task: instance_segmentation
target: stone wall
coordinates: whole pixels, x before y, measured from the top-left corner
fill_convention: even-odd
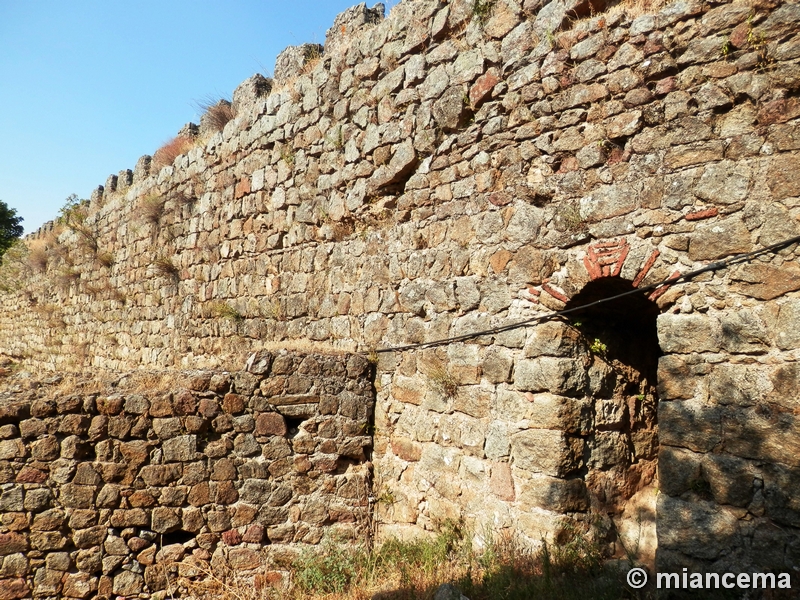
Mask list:
[[[0,598],[49,597],[76,598],[149,596],[156,591],[180,593],[179,577],[202,577],[212,566],[218,574],[232,568],[258,586],[280,580],[275,564],[286,566],[298,546],[320,543],[325,533],[361,541],[370,533],[371,439],[369,433],[374,404],[370,364],[362,357],[263,352],[254,354],[246,370],[235,373],[202,371],[153,375],[129,374],[101,384],[91,380],[76,386],[56,378],[44,383],[20,376],[7,385],[0,406]]]
[[[6,262],[0,314],[0,349],[43,368],[215,367],[231,355],[267,347],[309,346],[364,352],[503,326],[616,290],[632,289],[797,235],[800,210],[800,10],[794,2],[765,0],[725,3],[682,0],[634,18],[618,7],[597,13],[578,0],[497,0],[484,12],[470,0],[404,0],[382,21],[362,4],[330,29],[324,52],[289,51],[271,88],[251,79],[234,93],[237,118],[156,173],[148,156],[95,193],[84,221],[31,236],[29,258]],[[796,246],[641,297],[641,303],[545,326],[515,329],[433,349],[379,354],[376,379],[375,490],[384,534],[420,535],[445,518],[462,518],[476,528],[509,529],[534,542],[601,519],[609,531],[610,551],[623,553],[620,542],[653,550],[656,502],[661,563],[780,568],[797,563],[799,514],[791,482],[796,480],[797,305],[800,274]]]

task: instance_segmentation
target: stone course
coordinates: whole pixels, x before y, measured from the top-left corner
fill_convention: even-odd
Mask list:
[[[119,376],[101,385],[89,380],[70,389],[59,377],[42,383],[23,373],[6,383],[0,402],[0,598],[48,597],[69,598],[149,597],[181,592],[179,578],[231,567],[245,576],[276,569],[301,548],[319,543],[325,534],[361,540],[370,533],[371,425],[374,406],[371,366],[363,357],[261,352],[252,356],[248,369],[236,373],[203,371],[161,373],[138,385],[128,385],[135,376]],[[302,379],[302,392],[292,389]]]
[[[157,173],[148,155],[94,194],[81,229],[48,226],[28,238],[29,260],[3,265],[6,291],[0,298],[0,350],[49,369],[214,368],[259,348],[314,346],[322,351],[362,352],[490,329],[563,308],[576,300],[644,286],[800,234],[800,63],[797,3],[678,0],[651,14],[630,17],[617,8],[593,15],[577,0],[497,0],[486,19],[474,14],[472,0],[402,0],[387,16],[362,4],[338,18],[321,53],[304,46],[285,53],[270,85],[247,80],[234,94],[237,118]],[[799,271],[796,245],[673,287],[661,287],[622,311],[640,332],[623,336],[604,324],[608,313],[491,334],[441,348],[381,354],[377,356],[374,494],[380,535],[421,535],[448,518],[513,531],[535,544],[598,520],[620,533],[608,539],[611,553],[636,543],[652,558],[658,533],[658,565],[729,570],[786,569],[800,561],[796,483]],[[181,415],[157,417],[172,441],[147,477],[162,488],[173,476],[167,456],[178,459],[193,452],[188,436],[171,418],[203,418],[219,409],[176,395]],[[35,450],[42,456],[79,455],[85,421],[68,421],[58,446],[42,437]],[[305,415],[309,379],[298,374],[286,379],[284,413]],[[259,452],[244,432],[217,456]],[[128,436],[136,420],[132,401],[129,419],[109,420],[109,431]],[[254,428],[280,436],[281,423],[253,414]],[[0,444],[0,456],[16,457],[13,435]],[[223,413],[235,415],[242,400],[225,398]],[[73,489],[75,504],[91,503],[82,488]]]

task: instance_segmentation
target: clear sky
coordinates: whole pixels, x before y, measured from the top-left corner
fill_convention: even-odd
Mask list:
[[[325,33],[338,13],[355,4],[357,0],[172,0],[124,2],[116,0],[0,0],[0,198],[21,215],[27,233],[54,217],[70,193],[85,198],[111,174],[134,166],[140,155],[151,154],[188,122],[200,120],[196,103],[211,96],[229,98],[237,84],[257,72],[271,76],[277,54],[287,46],[308,42],[324,43]],[[386,1],[387,13],[396,0]]]

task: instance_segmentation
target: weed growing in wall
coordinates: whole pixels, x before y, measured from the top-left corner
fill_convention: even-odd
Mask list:
[[[495,0],[474,0],[473,7],[473,16],[483,25],[490,18],[495,2]]]
[[[164,212],[165,206],[165,199],[157,194],[152,194],[143,198],[140,205],[139,210],[142,219],[146,222],[157,227]]]
[[[231,102],[225,99],[209,97],[198,102],[197,104],[202,113],[201,120],[201,125],[214,132],[221,132],[228,123],[235,118],[236,114]]]
[[[115,261],[114,256],[111,252],[104,251],[106,252],[99,252],[96,257],[98,262],[104,267],[109,268],[113,265]]]
[[[47,268],[50,259],[50,255],[46,247],[40,243],[31,243],[29,249],[27,260],[34,271],[45,272]]]
[[[188,153],[195,144],[195,139],[188,136],[178,136],[173,138],[160,147],[153,155],[152,163],[155,169],[159,170],[164,167],[172,165],[178,156]]]
[[[158,256],[153,262],[153,266],[158,274],[166,278],[176,281],[180,280],[180,271],[171,258],[164,256]]]
[[[219,301],[213,302],[209,305],[210,311],[212,316],[219,318],[232,320],[237,323],[242,321],[244,317],[237,309],[224,302]]]
[[[64,204],[59,211],[58,222],[77,234],[81,245],[96,253],[98,249],[98,236],[92,227],[87,223],[88,211],[88,201],[83,199],[78,198],[77,194],[72,194],[66,199]]]
[[[426,374],[433,388],[446,398],[451,399],[457,396],[459,387],[458,382],[448,370],[446,365],[440,361],[436,360],[428,363],[426,367]]]

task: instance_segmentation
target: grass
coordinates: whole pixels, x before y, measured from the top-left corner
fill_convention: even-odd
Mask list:
[[[41,272],[46,272],[50,256],[47,250],[43,245],[31,243],[29,249],[27,259],[31,267],[36,271]]]
[[[97,254],[96,258],[101,265],[109,269],[115,262],[114,255],[110,252],[102,252]]]
[[[317,44],[306,44],[304,49],[303,66],[301,70],[301,74],[310,74],[322,58],[322,48]]]
[[[646,594],[636,595],[626,585],[622,573],[604,564],[599,545],[572,529],[564,541],[556,546],[544,542],[537,551],[525,546],[510,535],[487,535],[483,550],[473,548],[471,535],[458,525],[448,522],[443,525],[436,536],[412,541],[390,539],[371,550],[362,545],[328,539],[318,548],[305,550],[285,567],[289,576],[276,586],[253,585],[231,573],[219,576],[208,573],[198,581],[184,579],[176,582],[198,600],[217,598],[228,600],[323,600],[432,600],[440,584],[451,583],[472,600],[527,600],[533,598],[547,600],[649,598]]]
[[[230,101],[220,98],[208,97],[196,103],[203,114],[200,121],[207,125],[210,130],[217,132],[221,132],[228,123],[236,117],[235,111]]]
[[[446,398],[452,399],[457,396],[459,387],[458,383],[449,371],[444,363],[440,361],[431,361],[426,366],[426,374],[433,388]]]
[[[98,249],[98,238],[97,234],[86,222],[88,215],[88,201],[77,197],[77,195],[73,194],[66,199],[64,204],[59,211],[58,222],[67,227],[78,235],[79,243],[93,252],[96,253]]]
[[[474,0],[473,7],[473,14],[481,24],[484,24],[490,17],[496,0]]]
[[[153,262],[153,266],[158,274],[165,277],[176,281],[180,279],[180,270],[174,263],[171,258],[164,256],[158,256]]]
[[[144,221],[153,225],[158,226],[165,207],[165,199],[159,195],[155,194],[151,194],[143,198],[141,202],[139,211],[141,216]]]
[[[211,303],[210,308],[211,315],[218,318],[228,319],[238,323],[242,321],[244,317],[237,309],[224,302],[219,301]]]
[[[188,136],[178,136],[173,138],[160,147],[153,155],[152,162],[156,169],[160,169],[167,166],[171,166],[177,157],[188,152],[195,145],[195,139]]]

